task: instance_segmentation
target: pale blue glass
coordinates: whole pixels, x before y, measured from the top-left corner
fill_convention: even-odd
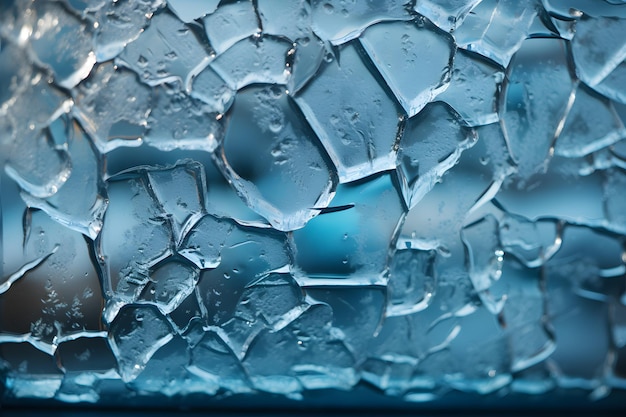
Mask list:
[[[623,409],[626,362],[626,1],[576,0],[566,6],[555,0],[216,1],[166,0],[10,0],[0,4],[0,403],[13,411],[32,405],[240,409],[294,408],[418,410],[435,409]]]

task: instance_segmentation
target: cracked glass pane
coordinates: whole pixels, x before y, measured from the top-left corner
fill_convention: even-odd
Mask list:
[[[406,412],[492,409],[511,411],[578,409],[593,414],[624,409],[626,390],[626,2],[619,0],[392,0],[377,1],[323,0],[9,0],[0,2],[0,408],[10,416],[31,407],[90,406],[117,409],[288,410],[292,409]]]

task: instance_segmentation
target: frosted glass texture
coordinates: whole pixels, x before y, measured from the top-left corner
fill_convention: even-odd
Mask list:
[[[626,1],[578,0],[565,7],[557,0],[400,0],[370,1],[10,0],[0,6],[0,404],[92,404],[103,406],[241,407],[245,404],[413,408],[479,404],[484,397],[501,407],[555,400],[595,408],[625,394],[626,371]]]

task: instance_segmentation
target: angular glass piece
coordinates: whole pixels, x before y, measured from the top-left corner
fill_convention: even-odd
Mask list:
[[[242,363],[248,373],[254,375],[251,379],[256,389],[267,392],[291,395],[297,394],[304,389],[345,388],[351,387],[355,381],[355,375],[352,369],[353,360],[349,352],[343,344],[333,336],[331,325],[332,318],[330,306],[322,304],[315,304],[285,328],[275,332],[262,332]],[[273,354],[275,346],[282,346],[282,359],[278,363],[268,360]]]
[[[253,210],[241,199],[233,185],[226,179],[218,168],[216,163],[211,160],[204,164],[208,188],[205,206],[208,213],[220,218],[229,218],[244,226],[250,226],[262,228],[266,228],[270,227],[268,221],[259,214]]]
[[[512,184],[502,189],[496,197],[497,202],[510,213],[520,215],[533,221],[543,218],[555,218],[579,224],[599,225],[604,223],[602,186],[603,176],[599,171],[586,176],[577,177],[567,172],[560,172],[554,159],[551,168],[546,175],[547,179],[536,181],[531,189],[524,189]],[[584,194],[586,198],[581,201],[579,197]]]
[[[187,392],[204,392],[200,378],[195,377],[187,368],[190,358],[187,344],[181,337],[175,337],[166,344],[160,347],[150,358],[145,367],[138,376],[134,379],[130,385],[134,389],[141,390],[141,392],[154,393],[170,397],[179,393],[181,389]]]
[[[412,17],[409,10],[409,2],[405,0],[391,0],[380,2],[349,2],[337,0],[313,0],[311,5],[312,11],[312,29],[323,41],[329,41],[335,45],[342,44],[356,38],[369,26],[378,22],[393,20],[410,20]]]
[[[385,288],[381,286],[373,286],[365,285],[361,286],[339,285],[331,287],[316,287],[313,281],[311,285],[304,288],[309,303],[317,302],[329,305],[333,310],[332,336],[345,345],[357,362],[363,361],[370,355],[371,343],[377,336],[381,326],[388,313],[385,296]]]
[[[171,254],[172,229],[164,212],[152,192],[147,180],[141,171],[113,179],[108,181],[109,204],[101,233],[98,249],[106,263],[104,267],[105,278],[103,284],[111,305],[105,320],[112,321],[120,307],[119,302],[134,302],[149,280],[149,269]],[[120,215],[127,220],[123,224],[112,221]]]
[[[304,302],[304,293],[293,278],[287,274],[272,273],[248,285],[242,294],[236,316],[250,322],[260,320],[265,327],[275,330],[279,330],[301,315],[309,307]]]
[[[478,141],[471,147],[461,153],[458,162],[444,171],[438,181],[430,184],[430,190],[417,200],[413,201],[413,207],[408,211],[405,221],[401,226],[400,236],[397,243],[399,249],[410,248],[422,250],[436,250],[447,261],[438,268],[442,270],[462,266],[457,264],[462,261],[465,252],[460,237],[462,227],[477,219],[474,213],[480,213],[494,197],[511,169],[508,163],[508,154],[505,143],[498,125],[489,125],[481,128]],[[453,199],[445,197],[454,195]]]
[[[523,269],[514,261],[509,258],[506,254],[502,270],[502,275],[508,284],[509,289],[506,296],[500,319],[505,327],[511,351],[511,371],[516,372],[527,370],[546,360],[555,351],[556,343],[554,335],[551,327],[549,306],[540,273],[538,269]],[[541,380],[532,382],[528,380],[524,381],[524,390],[542,390],[551,385],[546,374]]]
[[[123,51],[127,44],[138,38],[143,32],[155,12],[164,5],[164,0],[119,0],[114,2],[97,0],[90,1],[88,3],[94,3],[87,6],[85,11],[94,11],[94,24],[95,32],[93,41],[97,62],[103,62],[113,59]],[[75,3],[83,0],[69,0]]]
[[[204,214],[204,210],[206,182],[202,165],[196,162],[185,161],[172,168],[147,172],[150,188],[158,200],[162,208],[170,217],[176,238],[176,242],[180,242],[185,234],[200,218]]]
[[[576,22],[576,32],[572,42],[572,54],[576,67],[576,72],[582,81],[593,87],[599,84],[615,69],[626,60],[626,42],[623,35],[626,30],[626,24],[623,19],[607,18],[582,18]]]
[[[125,47],[123,52],[119,55],[118,62],[138,73],[141,80],[151,86],[169,82],[179,81],[186,86],[190,84],[192,75],[204,68],[209,61],[209,55],[205,46],[201,42],[194,31],[175,17],[168,13],[161,13],[154,16],[149,27],[143,31],[137,39]]]
[[[554,151],[554,144],[563,127],[563,120],[571,107],[574,96],[575,82],[571,79],[567,64],[566,46],[563,40],[552,39],[530,39],[525,41],[513,59],[507,71],[506,81],[503,86],[499,111],[505,135],[513,157],[518,167],[517,175],[520,179],[520,186],[525,186],[534,175],[544,173],[550,158]]]
[[[426,17],[441,29],[452,33],[456,28],[462,24],[465,18],[471,10],[483,0],[420,0],[414,7],[415,11]]]
[[[357,180],[372,174],[395,167],[395,151],[398,132],[399,113],[395,104],[363,62],[354,44],[349,44],[339,50],[339,58],[327,63],[315,78],[294,97],[296,102],[319,137],[337,168],[339,178],[342,183]],[[356,76],[361,81],[358,89],[352,88],[352,83]]]
[[[330,203],[337,181],[332,165],[313,132],[300,115],[284,89],[276,86],[255,86],[239,92],[229,116],[226,120],[227,128],[220,156],[226,175],[250,207],[266,218],[274,228],[285,231],[301,228]]]
[[[204,387],[203,391],[211,395],[216,393],[218,389],[222,387],[231,392],[236,393],[241,393],[250,392],[250,383],[246,374],[245,370],[237,357],[222,338],[220,334],[213,331],[206,331],[200,341],[191,347],[191,364],[188,368],[193,374],[199,376],[204,383]]]
[[[215,268],[221,263],[221,251],[233,230],[234,226],[232,222],[214,217],[210,215],[206,215],[195,224],[189,231],[184,240],[179,247],[178,252],[201,269],[210,269]]]
[[[191,86],[191,97],[198,99],[207,104],[212,111],[224,114],[230,107],[234,97],[234,92],[216,72],[210,66],[201,71],[198,75],[194,77]]]
[[[92,239],[96,238],[102,227],[103,217],[107,207],[106,192],[103,188],[102,171],[98,156],[85,132],[73,119],[59,118],[50,127],[50,134],[59,145],[64,147],[68,150],[72,171],[66,174],[67,178],[55,194],[45,199],[34,196],[26,191],[22,192],[22,197],[30,206],[44,210],[53,219],[69,228],[79,231]]]
[[[391,260],[389,268],[389,280],[387,288],[388,294],[388,304],[386,312],[387,317],[411,314],[423,310],[428,307],[436,287],[436,276],[434,268],[435,256],[434,251],[422,251],[411,249],[403,249],[396,252]]]
[[[520,47],[528,35],[530,26],[536,17],[537,12],[533,6],[533,0],[482,0],[466,18],[461,26],[454,31],[454,35],[457,45],[461,48],[478,53],[496,62],[506,68],[511,58]]]
[[[170,313],[178,307],[192,292],[199,278],[199,274],[197,270],[191,266],[181,262],[172,261],[170,262],[165,262],[153,268],[150,274],[150,281],[145,286],[139,299],[156,305],[162,313],[166,314]]]
[[[382,23],[369,27],[360,38],[361,43],[410,118],[418,113],[425,105],[446,89],[450,80],[450,72],[455,50],[454,42],[451,36],[424,22],[418,20],[417,22],[406,22]],[[389,48],[389,44],[400,46],[396,48]]]
[[[136,75],[132,72],[124,69],[120,69],[108,62],[95,67],[90,77],[78,86],[74,93],[75,106],[73,113],[94,142],[100,152],[107,152],[119,146],[137,146],[146,129],[148,115],[150,111],[150,89],[139,82]],[[128,95],[127,91],[133,91],[133,95]]]
[[[112,350],[116,357],[120,374],[125,383],[135,379],[145,367],[148,362],[158,349],[173,339],[172,330],[166,319],[152,306],[126,306],[120,310],[110,328],[111,334],[110,338]]]
[[[506,178],[515,171],[514,164],[505,138],[500,123],[493,123],[493,124],[477,127],[475,131],[478,137],[477,143],[472,147],[464,152],[465,158],[462,158],[459,163],[466,173],[473,176],[472,182],[479,183],[491,177],[493,181],[489,191],[486,192],[477,203],[486,198],[493,198]]]
[[[0,145],[2,152],[2,160],[6,173],[28,193],[36,198],[46,198],[55,194],[66,181],[71,172],[71,164],[67,150],[60,147],[55,146],[47,130],[29,129],[35,125],[25,128],[23,126],[17,127],[11,114],[0,121],[0,128],[6,135]]]
[[[228,347],[240,361],[247,355],[249,349],[255,342],[256,338],[262,330],[274,327],[263,322],[263,320],[254,318],[245,313],[238,309],[232,318],[220,326],[221,336]],[[275,328],[280,328],[296,314],[290,314],[287,319],[277,322]],[[244,305],[244,309],[248,299],[245,294],[240,300]],[[296,309],[295,312],[299,312],[300,309]]]
[[[203,19],[204,27],[211,46],[218,55],[224,52],[240,40],[259,33],[260,31],[257,15],[252,0],[244,0],[221,5],[215,12],[207,16]]]
[[[32,11],[35,24],[32,28],[33,34],[31,40],[32,49],[40,63],[51,68],[55,75],[54,79],[57,84],[66,88],[72,88],[89,75],[91,69],[96,62],[96,57],[92,50],[91,33],[91,27],[85,22],[80,20],[64,8],[61,3],[51,2],[34,2]]]
[[[580,79],[597,91],[609,98],[626,104],[626,90],[624,86],[626,81],[626,43],[622,39],[625,27],[622,19],[608,18],[593,18],[585,17],[576,22],[575,33],[572,42],[572,53],[576,68],[576,72]]]
[[[296,93],[315,75],[328,52],[323,42],[313,34],[311,37],[302,38],[297,41],[293,59],[293,63],[290,68],[291,72],[288,82],[288,88],[291,93]]]
[[[535,268],[542,265],[555,254],[560,247],[562,227],[558,226],[554,221],[547,220],[534,222],[523,217],[507,214],[500,221],[499,237],[504,249],[506,253],[512,255],[520,262],[530,268]]]
[[[499,297],[495,297],[490,290],[493,284],[502,277],[502,273],[504,252],[498,238],[498,233],[499,225],[496,219],[492,216],[487,216],[474,223],[463,228],[461,235],[468,252],[469,271],[469,275],[473,285],[483,304],[492,314],[499,314],[502,310],[503,306],[506,301],[506,293]]]
[[[228,50],[217,57],[210,65],[213,69],[227,84],[232,90],[237,90],[254,83],[286,84],[289,74],[286,61],[288,53],[292,46],[289,42],[275,38],[274,37],[253,37],[242,40],[231,46]]]
[[[79,233],[68,229],[50,219],[43,211],[26,209],[23,232],[12,238],[12,243],[20,249],[10,257],[4,267],[11,275],[0,284],[0,335],[21,335],[25,341],[29,341],[45,352],[53,354],[57,344],[65,338],[80,334],[86,330],[95,331],[100,330],[100,320],[102,297],[96,269],[89,259],[88,249],[83,236]],[[56,279],[61,265],[64,280]],[[33,300],[25,304],[24,299]]]
[[[281,270],[291,263],[285,235],[278,232],[235,225],[222,242],[211,243],[212,247],[207,250],[218,250],[219,257],[217,265],[204,270],[197,286],[201,301],[201,309],[205,310],[207,325],[220,325],[226,323],[237,314],[238,303],[243,292],[253,283],[270,273]],[[196,236],[201,239],[201,235]]]
[[[569,157],[583,157],[604,147],[609,146],[626,137],[626,130],[610,101],[590,90],[582,83],[576,90],[574,102],[566,117],[561,131],[555,145],[554,154]]]
[[[463,151],[476,143],[476,133],[462,126],[459,116],[443,103],[431,103],[419,114],[408,120],[399,144],[398,157],[398,171],[405,201],[408,207],[413,207],[440,179],[443,174],[457,163]]]
[[[380,284],[386,269],[386,264],[390,243],[395,240],[396,228],[403,216],[404,208],[400,197],[389,173],[384,173],[365,181],[343,184],[338,187],[332,206],[309,222],[305,228],[293,232],[296,258],[294,263],[306,276],[295,276],[302,285],[320,285],[323,281],[334,285],[349,285]]]
[[[179,334],[184,334],[191,329],[192,325],[200,321],[202,317],[202,312],[198,301],[198,297],[194,287],[192,293],[183,300],[180,303],[168,316],[176,326]]]
[[[263,31],[262,33],[285,37],[292,42],[296,42],[305,38],[309,38],[313,35],[311,29],[311,7],[308,1],[300,0],[286,2],[279,0],[258,0],[256,6]]]
[[[200,2],[196,0],[167,0],[167,5],[181,21],[188,23],[212,13],[216,10],[220,0],[204,0]]]
[[[486,125],[498,121],[497,107],[496,102],[500,86],[504,78],[503,71],[480,56],[463,50],[458,50],[455,55],[449,84],[446,90],[437,95],[437,99],[450,105],[455,111],[461,115],[464,124],[471,126]]]
[[[212,108],[200,101],[191,97],[180,88],[180,84],[163,84],[152,89],[152,107],[148,121],[148,129],[144,137],[146,143],[163,151],[170,151],[176,149],[213,151],[222,137],[222,126]]]
[[[44,198],[53,195],[66,180],[71,170],[67,149],[54,143],[47,126],[62,114],[68,112],[71,107],[71,102],[64,93],[55,87],[46,75],[33,69],[21,59],[26,57],[13,53],[11,47],[1,53],[8,59],[15,57],[20,59],[14,68],[5,67],[7,77],[12,80],[7,91],[0,94],[5,100],[0,108],[0,159],[7,174],[25,190],[36,197]],[[21,79],[14,71],[20,71],[19,63],[27,65],[25,69],[25,78]]]

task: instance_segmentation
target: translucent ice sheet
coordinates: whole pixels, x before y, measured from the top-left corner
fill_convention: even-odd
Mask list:
[[[626,2],[578,0],[566,7],[556,0],[279,1],[269,0],[7,0],[0,5],[0,409],[58,406],[248,409],[425,410],[458,408],[624,410],[626,390]]]

